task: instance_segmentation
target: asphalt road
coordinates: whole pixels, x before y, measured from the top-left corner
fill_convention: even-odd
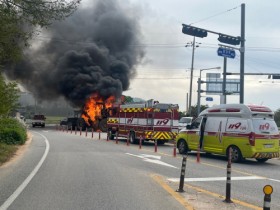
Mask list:
[[[145,143],[140,150],[138,145],[127,145],[125,140],[119,140],[118,144],[114,141],[106,141],[106,134],[102,133],[99,141],[99,133],[94,133],[93,139],[91,133],[85,134],[58,131],[52,128],[47,127],[43,129],[39,128],[31,129],[33,139],[22,157],[8,165],[0,168],[0,209],[30,210],[61,209],[116,209],[120,210],[131,209],[184,209],[188,208],[178,201],[178,197],[174,196],[165,188],[163,183],[169,184],[173,192],[178,188],[182,158],[178,153],[173,158],[173,144],[159,145],[155,153],[154,143]],[[236,163],[232,165],[232,184],[231,197],[240,201],[246,206],[262,207],[264,195],[262,191],[263,187],[268,184],[273,186],[274,190],[272,196],[271,209],[280,209],[280,194],[279,159],[274,159],[264,163],[259,163],[254,160],[247,160],[243,163]],[[205,190],[209,196],[216,194],[225,196],[225,181],[227,160],[223,157],[202,155],[198,164],[196,154],[189,154],[187,161],[185,188],[186,192],[192,187],[196,187],[196,190]],[[160,185],[156,176],[162,177],[164,182]]]

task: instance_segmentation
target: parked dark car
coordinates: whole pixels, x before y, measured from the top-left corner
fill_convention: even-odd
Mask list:
[[[61,127],[63,125],[67,125],[67,118],[65,118],[61,120],[60,123]]]
[[[67,117],[69,118],[65,118],[60,121],[60,125],[63,126],[64,126],[69,130],[72,128],[73,131],[77,126],[77,122],[79,118],[75,117]]]

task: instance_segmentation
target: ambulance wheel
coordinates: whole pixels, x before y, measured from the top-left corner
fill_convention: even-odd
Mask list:
[[[265,162],[269,159],[267,158],[257,158],[255,159],[259,162]]]
[[[228,149],[227,153],[227,157],[229,157],[229,148],[233,149],[232,150],[232,156],[231,154],[232,158],[232,162],[241,162],[243,159],[241,152],[239,148],[235,146],[230,146]]]
[[[135,138],[135,133],[134,132],[130,132],[129,137],[129,142],[132,144],[136,144],[137,142]]]
[[[184,142],[186,141],[182,139],[178,141],[177,146],[178,150],[180,154],[186,154],[188,150],[188,147],[186,142]]]

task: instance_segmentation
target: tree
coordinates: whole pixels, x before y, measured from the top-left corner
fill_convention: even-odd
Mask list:
[[[75,10],[79,4],[81,0],[74,0],[70,1],[64,0],[57,1],[59,0],[0,0],[0,3],[2,11],[1,12],[12,14],[17,14],[18,18],[22,18],[28,23],[35,26],[38,25],[44,27],[49,25],[55,20],[62,20],[67,17],[71,15]]]
[[[28,42],[32,37],[38,28],[38,27],[46,27],[50,25],[53,21],[58,20],[62,20],[71,15],[75,11],[81,0],[59,0],[61,1],[55,0],[0,0],[0,63],[4,64],[3,63],[17,60],[20,58],[22,50],[25,46],[28,46]]]
[[[0,107],[0,118],[4,118],[9,116],[9,114],[18,107],[19,89],[17,88],[17,84],[14,82],[5,82],[5,80],[1,73],[0,75],[0,102],[1,100]]]
[[[0,61],[1,63],[6,62],[19,60],[21,52],[21,48],[19,44],[17,42],[19,36],[23,42],[21,43],[25,43],[28,37],[28,34],[21,29],[17,24],[18,20],[18,18],[15,12],[4,9],[3,5],[0,5]]]
[[[179,112],[180,119],[182,117],[188,117],[190,116],[194,118],[198,117],[197,112],[197,105],[193,106],[191,106],[191,112],[189,113],[191,113],[189,116],[188,112]],[[206,105],[201,105],[200,109],[201,111],[201,112],[209,107],[207,105],[205,106]]]
[[[278,127],[280,127],[280,109],[277,109],[275,112],[274,119]]]
[[[132,103],[133,102],[133,98],[130,96],[125,96],[125,103]]]

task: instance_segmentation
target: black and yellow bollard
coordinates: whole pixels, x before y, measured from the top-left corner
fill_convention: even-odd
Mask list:
[[[228,153],[229,154],[228,157],[227,172],[226,187],[226,197],[224,201],[224,202],[228,203],[232,203],[231,196],[231,167],[232,153],[232,149],[230,146]]]
[[[271,185],[266,185],[265,187],[264,185],[263,191],[265,195],[264,198],[263,210],[270,210],[271,199],[271,195],[273,191],[273,189]]]
[[[179,188],[179,189],[175,191],[177,192],[185,192],[183,188],[184,188],[184,184],[185,174],[186,166],[187,154],[185,155],[183,155],[183,157],[181,171],[180,179]]]

